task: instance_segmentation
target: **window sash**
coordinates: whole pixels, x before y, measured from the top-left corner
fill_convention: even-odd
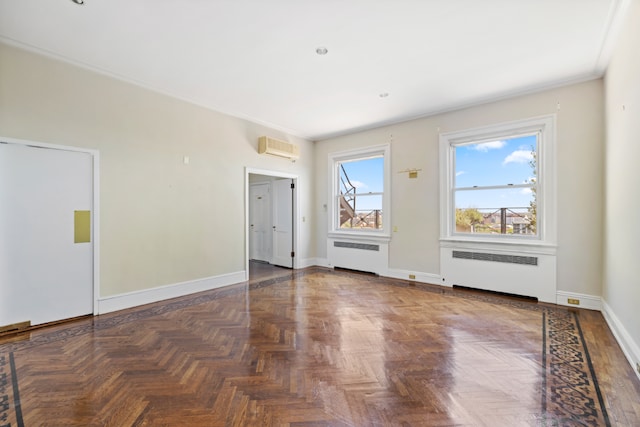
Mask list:
[[[363,238],[388,240],[390,227],[390,198],[389,194],[390,186],[390,143],[382,145],[333,153],[329,153],[329,167],[332,184],[330,190],[331,209],[329,219],[329,235],[343,235],[362,236]],[[366,160],[376,158],[382,158],[382,191],[344,193],[341,179],[343,175],[341,168],[343,164]],[[375,217],[374,211],[378,210],[378,221],[375,226],[371,226],[371,220],[368,219],[368,226],[360,227],[343,227],[341,223],[341,201],[344,196],[355,196],[356,200],[356,210],[362,215],[372,212],[370,217]],[[358,200],[363,201],[377,198],[381,199],[373,207],[369,204],[361,211]]]
[[[441,240],[479,242],[513,245],[529,245],[552,246],[556,244],[557,234],[557,218],[555,154],[555,114],[459,131],[454,131],[440,134],[440,212],[440,232]],[[470,192],[489,190],[508,190],[511,189],[528,189],[535,192],[536,235],[521,236],[489,235],[480,236],[456,231],[456,195],[460,192]],[[506,184],[469,186],[472,182],[466,180],[463,187],[456,187],[456,147],[499,140],[504,140],[536,135],[535,149],[536,167],[533,182]]]

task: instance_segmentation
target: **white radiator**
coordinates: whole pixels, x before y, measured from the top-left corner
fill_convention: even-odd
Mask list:
[[[522,251],[498,250],[494,248],[460,247],[453,245],[441,245],[440,259],[442,284],[449,286],[456,285],[538,298],[539,301],[556,303],[556,257],[554,253],[545,253],[545,251]]]
[[[383,242],[368,240],[345,238],[328,238],[327,256],[329,264],[333,267],[338,267],[367,272],[371,272],[380,275],[386,275],[388,268],[388,242]]]

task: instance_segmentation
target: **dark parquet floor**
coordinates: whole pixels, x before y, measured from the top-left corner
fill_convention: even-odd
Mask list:
[[[609,331],[600,313],[533,303],[515,299],[318,268],[296,271],[252,263],[250,282],[132,309],[43,328],[18,337],[0,337],[0,426],[522,426],[640,426],[640,384]]]

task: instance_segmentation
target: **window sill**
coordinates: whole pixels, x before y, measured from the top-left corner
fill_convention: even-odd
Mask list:
[[[471,238],[459,237],[450,237],[440,238],[440,248],[447,248],[493,250],[497,250],[505,252],[512,252],[532,254],[551,255],[556,255],[557,251],[557,245],[537,240],[517,241],[510,239],[503,239]]]
[[[350,231],[332,231],[328,233],[328,238],[333,239],[346,239],[358,241],[369,242],[376,242],[387,243],[391,240],[391,236],[389,234],[378,232],[374,232],[360,231],[356,232]]]

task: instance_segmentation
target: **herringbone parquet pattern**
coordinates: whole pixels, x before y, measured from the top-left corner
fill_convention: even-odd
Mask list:
[[[527,303],[499,302],[494,298],[462,297],[435,288],[426,290],[367,276],[318,269],[250,285],[245,284],[61,326],[34,334],[29,341],[0,345],[0,355],[13,351],[22,412],[25,426],[254,426],[359,426],[414,425],[440,426],[607,425],[606,414],[597,402],[592,376],[585,377],[591,388],[585,387],[580,397],[593,406],[594,414],[571,415],[562,409],[562,395],[547,388],[547,384],[559,384],[545,354],[549,345],[544,330],[558,320],[554,310]],[[575,321],[562,309],[559,316],[571,325]],[[584,366],[557,362],[582,373]],[[584,352],[576,340],[576,352]]]

